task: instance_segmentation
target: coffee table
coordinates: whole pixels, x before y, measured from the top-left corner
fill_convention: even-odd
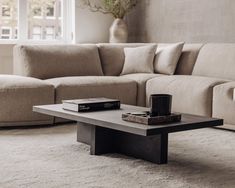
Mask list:
[[[53,116],[67,119],[77,121],[77,141],[90,145],[90,154],[94,155],[98,155],[115,152],[150,161],[154,163],[161,164],[167,163],[168,157],[168,134],[174,132],[183,131],[216,126],[223,125],[223,120],[213,118],[184,114],[183,113],[181,122],[173,123],[162,125],[150,126],[129,122],[123,121],[121,117],[122,113],[141,111],[146,111],[148,108],[126,105],[121,105],[121,110],[102,111],[81,113],[63,110],[61,104],[57,104],[53,105],[34,106],[33,111]]]

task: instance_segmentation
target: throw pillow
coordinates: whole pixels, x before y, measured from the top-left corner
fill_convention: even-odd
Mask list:
[[[125,60],[123,68],[121,75],[129,74],[134,73],[153,73],[154,71],[153,66],[153,62],[157,46],[158,45],[149,45],[140,47],[132,48],[124,48],[125,58]]]
[[[177,66],[177,64],[181,55],[184,44],[184,42],[180,42],[182,43],[177,43],[169,46],[163,47],[158,47],[156,53],[154,61],[154,72],[163,74],[172,75],[174,74]]]

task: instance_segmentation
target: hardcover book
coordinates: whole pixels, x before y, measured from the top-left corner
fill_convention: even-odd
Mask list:
[[[88,98],[86,99],[82,99],[68,100],[64,100],[62,101],[62,105],[63,109],[78,112],[83,112],[96,111],[105,110],[120,109],[120,101],[116,99],[102,98]]]

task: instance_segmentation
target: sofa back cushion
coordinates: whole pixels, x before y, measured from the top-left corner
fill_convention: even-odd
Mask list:
[[[71,76],[102,76],[103,74],[97,46],[88,44],[89,45],[16,45],[14,48],[14,74],[33,77],[41,79],[46,79],[58,77]]]
[[[175,74],[180,75],[191,75],[196,61],[200,50],[202,48],[203,44],[193,44],[187,43],[189,44],[185,44],[184,46],[179,60],[177,66],[175,73]]]
[[[105,43],[101,44],[98,44],[100,57],[102,65],[104,75],[109,76],[119,76],[122,71],[125,59],[125,57],[124,48],[129,47],[138,47],[152,44],[150,43],[136,43],[110,44]]]
[[[131,74],[140,73],[152,73],[154,72],[153,63],[154,58],[156,53],[157,45],[148,45],[146,46],[139,47],[133,48],[124,48],[125,58],[125,60],[122,72],[121,71],[121,75]]]
[[[205,45],[204,45],[200,51],[195,65],[193,71],[193,75],[212,77],[222,78],[224,79],[235,80],[235,44],[223,43],[209,43]]]
[[[183,45],[184,47],[184,42],[179,42],[181,43],[177,43],[169,45],[164,47],[158,46],[155,57],[154,62],[154,69],[155,73],[165,74],[169,75],[173,75],[174,74],[180,57],[182,53]]]
[[[98,44],[100,57],[104,74],[104,75],[111,76],[119,76],[122,71],[125,59],[124,48],[127,47],[138,47],[148,45],[151,43],[137,43],[117,44],[113,44],[101,43],[103,44]],[[182,53],[178,62],[175,74],[184,75],[191,75],[193,70],[194,65],[196,61],[198,54],[203,45],[204,44],[185,44],[183,48]],[[159,48],[166,47],[172,45],[172,43],[161,43],[157,44]],[[153,43],[151,44],[155,44],[157,43]]]

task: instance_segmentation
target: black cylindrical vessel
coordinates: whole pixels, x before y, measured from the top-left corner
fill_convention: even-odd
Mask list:
[[[151,117],[158,116],[166,116],[171,114],[172,99],[172,95],[166,94],[152,94],[150,98],[150,115]]]

